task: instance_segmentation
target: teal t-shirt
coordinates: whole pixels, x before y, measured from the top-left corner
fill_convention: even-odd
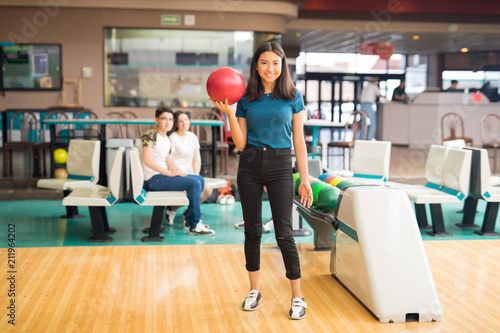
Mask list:
[[[298,90],[295,90],[296,98],[292,100],[273,99],[270,94],[263,94],[261,101],[246,101],[246,94],[239,100],[237,105],[236,116],[245,118],[247,123],[247,143],[253,145],[274,148],[292,148],[292,123],[293,115],[305,109],[302,96]]]

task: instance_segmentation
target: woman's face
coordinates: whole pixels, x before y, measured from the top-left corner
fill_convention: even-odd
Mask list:
[[[282,60],[280,56],[274,52],[270,51],[265,51],[267,52],[262,53],[259,58],[257,62],[257,70],[262,82],[264,86],[272,86],[281,74]]]
[[[179,131],[183,132],[188,131],[190,126],[190,122],[189,117],[185,114],[179,114],[178,118],[177,127]]]
[[[169,112],[163,112],[157,119],[156,117],[157,130],[160,132],[165,133],[171,130],[173,126],[173,114]]]

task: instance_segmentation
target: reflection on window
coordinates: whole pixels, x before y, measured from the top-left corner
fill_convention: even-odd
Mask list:
[[[299,74],[310,73],[314,72],[319,73],[348,73],[381,74],[385,73],[396,74],[401,74],[405,72],[406,62],[406,56],[401,54],[393,54],[389,60],[382,59],[377,55],[368,55],[349,53],[328,53],[306,52],[301,52],[296,62],[297,72]]]
[[[254,46],[254,32],[177,30],[157,29],[123,29],[111,28],[105,30],[105,106],[142,106],[155,107],[161,104],[176,106],[192,106],[196,107],[211,106],[205,87],[207,78],[214,69],[224,66],[228,66],[237,69],[247,80]]]

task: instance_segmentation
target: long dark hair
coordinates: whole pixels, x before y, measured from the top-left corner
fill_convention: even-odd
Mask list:
[[[250,71],[250,77],[245,91],[247,100],[252,101],[261,100],[264,93],[264,88],[257,70],[257,64],[260,57],[264,52],[271,51],[281,57],[282,65],[281,74],[277,79],[274,85],[271,97],[287,100],[293,100],[296,96],[295,89],[296,89],[291,79],[284,50],[277,42],[265,42],[257,48],[253,56]]]
[[[169,135],[177,131],[178,127],[178,119],[181,114],[185,114],[191,122],[191,113],[192,112],[179,110],[180,111],[175,111],[174,116],[174,124],[171,131],[169,131],[168,135]]]

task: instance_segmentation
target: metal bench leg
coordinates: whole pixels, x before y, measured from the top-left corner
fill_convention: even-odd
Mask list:
[[[104,224],[103,220],[103,216],[101,208],[105,207],[89,207],[89,211],[91,220],[93,236],[88,239],[89,242],[110,242],[112,239],[112,237],[107,236],[105,232]],[[106,214],[104,209],[104,215]]]
[[[161,226],[165,209],[165,206],[155,206],[153,212],[149,234],[148,236],[144,236],[141,240],[147,242],[162,242],[166,239],[162,236],[160,236]]]
[[[425,204],[416,204],[415,202],[415,209],[417,221],[419,229],[430,229],[433,227],[432,226],[428,224],[426,208]]]
[[[445,229],[443,216],[442,211],[441,204],[430,204],[432,221],[432,227],[433,231],[426,233],[432,236],[442,237],[443,236],[452,236],[451,234],[446,232]]]
[[[464,208],[464,214],[463,218],[462,223],[457,223],[456,226],[463,228],[479,228],[479,226],[475,224],[474,223],[476,212],[478,202],[478,198],[474,196],[470,196],[465,199]]]
[[[496,220],[498,215],[499,205],[500,203],[496,202],[488,202],[487,205],[484,218],[482,227],[480,231],[474,231],[474,233],[484,236],[499,236],[500,234],[495,232],[495,228]]]
[[[106,212],[105,207],[99,207],[100,209],[103,222],[103,226],[106,233],[111,234],[115,233],[116,231],[116,229],[114,228],[110,228],[109,226]]]
[[[59,216],[62,218],[80,218],[85,217],[85,215],[79,214],[78,207],[76,206],[65,206],[66,210],[66,215]],[[63,190],[63,195],[64,197],[68,196],[71,192],[72,191],[67,190]]]

